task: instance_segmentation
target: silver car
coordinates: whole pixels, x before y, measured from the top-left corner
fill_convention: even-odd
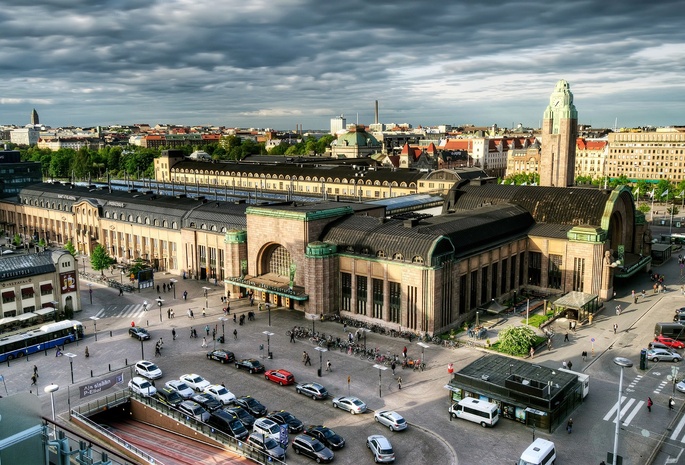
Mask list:
[[[356,397],[351,397],[341,396],[333,399],[332,402],[334,407],[349,411],[351,414],[364,413],[367,408],[366,404]]]
[[[198,403],[190,400],[185,400],[178,406],[178,410],[185,414],[194,419],[202,422],[206,422],[210,418],[210,414]]]
[[[370,449],[374,456],[374,460],[376,463],[395,462],[395,455],[392,447],[389,441],[383,435],[372,435],[367,438],[367,447]]]
[[[383,425],[388,427],[392,431],[400,431],[406,429],[408,425],[404,418],[395,411],[384,410],[380,410],[375,412],[374,417],[376,421]]]
[[[664,349],[651,349],[647,351],[647,359],[655,362],[662,361],[666,361],[679,362],[683,359],[678,353],[674,353]]]

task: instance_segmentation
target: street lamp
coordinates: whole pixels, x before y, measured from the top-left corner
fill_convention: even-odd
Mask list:
[[[74,384],[73,364],[73,358],[74,358],[78,355],[71,353],[64,353],[65,356],[69,357],[70,366],[71,374],[71,383]]]
[[[205,300],[205,308],[208,308],[208,293],[211,288],[207,287],[203,287]]]
[[[45,393],[49,393],[51,397],[51,402],[52,418],[53,424],[55,421],[55,409],[54,396],[54,392],[58,390],[59,386],[55,384],[50,384],[45,387],[44,390]]]
[[[476,312],[476,326],[475,324],[476,329],[478,328],[479,324],[479,313],[481,312],[477,311]]]
[[[367,338],[367,333],[371,331],[370,329],[364,328],[359,328],[358,331],[362,331],[364,336],[364,349],[365,353],[367,349],[366,345],[367,343],[366,336]]]
[[[227,321],[227,318],[223,317],[220,317],[219,320],[221,321],[222,325],[222,342],[225,342],[225,321]]]
[[[329,351],[325,348],[321,347],[315,347],[315,351],[316,349],[320,354],[320,366],[318,370],[318,376],[321,377],[322,377],[322,357],[323,353]]]
[[[381,389],[382,383],[382,372],[388,369],[388,368],[382,365],[378,364],[374,364],[373,367],[378,369],[379,371],[379,397],[382,397]]]
[[[84,274],[86,271],[86,267],[85,256],[82,257],[83,269]]]
[[[90,319],[93,320],[94,326],[94,330],[95,340],[97,343],[97,328],[96,323],[99,318],[95,316],[91,316]]]
[[[88,283],[89,293],[90,301],[90,305],[94,304],[93,303],[92,298],[92,284],[90,283]]]
[[[145,360],[144,351],[144,347],[143,343],[144,341],[142,337],[140,338],[141,348],[141,359],[144,360]]]
[[[175,292],[176,288],[175,284],[177,283],[177,280],[172,278],[172,279],[169,280],[172,285],[173,291],[173,298],[176,299],[176,294]]]
[[[633,367],[633,362],[629,359],[622,357],[614,357],[613,362],[621,368],[620,373],[618,395],[616,410],[616,421],[614,442],[613,451],[613,455],[610,463],[617,465],[617,454],[619,435],[621,408],[622,383],[623,379],[623,369],[626,367]]]
[[[429,345],[422,342],[418,342],[417,345],[419,345],[422,349],[422,354],[420,363],[422,364],[425,363],[424,352],[426,348],[430,347]]]
[[[273,358],[272,354],[270,350],[270,337],[274,335],[274,333],[267,331],[263,331],[263,335],[264,333],[267,337],[267,356],[270,360],[271,359]]]
[[[157,302],[159,308],[159,312],[160,322],[162,322],[162,309],[163,299],[159,298],[158,297]]]
[[[125,272],[122,268],[121,273],[121,284],[123,284],[123,278],[125,274]]]

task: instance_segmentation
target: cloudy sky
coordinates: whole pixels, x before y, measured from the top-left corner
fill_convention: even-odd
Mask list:
[[[27,124],[32,107],[38,110],[41,122],[51,126],[144,123],[202,124],[290,129],[301,123],[304,128],[328,128],[330,118],[343,113],[349,122],[373,123],[374,100],[379,100],[381,122],[410,123],[414,125],[455,124],[538,126],[556,82],[564,78],[570,83],[581,123],[605,127],[648,125],[685,125],[685,8],[680,0],[614,0],[560,1],[538,0],[463,2],[436,0],[394,1],[262,0],[0,0],[0,124]]]

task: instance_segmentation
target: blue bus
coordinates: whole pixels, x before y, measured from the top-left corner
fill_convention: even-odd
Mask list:
[[[83,338],[84,332],[83,326],[80,322],[71,320],[62,321],[43,325],[40,328],[22,333],[0,338],[0,362],[10,360],[63,345]]]

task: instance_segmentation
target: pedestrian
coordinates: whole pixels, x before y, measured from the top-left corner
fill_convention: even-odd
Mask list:
[[[210,329],[208,325],[205,326],[206,335],[209,336]]]
[[[234,340],[237,340],[238,338],[237,333],[238,335],[237,330],[238,329],[234,329],[233,333],[234,337]]]
[[[124,294],[123,287],[119,287],[119,296],[122,296]]]
[[[616,315],[620,315],[622,310],[620,305],[618,305],[615,307],[616,313]]]
[[[567,363],[568,369],[571,370],[572,368],[572,362],[570,359]]]
[[[166,283],[163,283],[162,289],[163,287],[163,292],[167,292],[166,291],[167,288]]]
[[[169,320],[171,317],[171,309],[170,307],[167,311],[167,316]]]
[[[212,329],[212,340],[215,340],[216,338],[216,328]]]
[[[552,350],[552,341],[551,337],[547,339],[547,346],[548,350]]]
[[[572,329],[574,333],[576,330],[577,323],[578,322],[574,321],[572,323]]]
[[[572,430],[573,422],[572,418],[569,418],[568,422],[567,420],[567,430],[568,434],[571,434]]]
[[[669,396],[668,407],[669,405],[669,410],[673,410],[675,403],[675,402],[672,396],[670,398]]]
[[[157,290],[158,295],[160,291],[160,287],[159,284],[157,284],[156,288]]]
[[[568,332],[565,333],[564,342],[569,342],[569,336]]]
[[[190,310],[189,308],[189,314],[191,319],[194,319],[194,313],[191,308]]]
[[[392,375],[394,376],[395,374],[396,364],[394,360],[393,361],[391,364]]]
[[[533,347],[531,347],[529,352],[530,354],[531,359],[535,357],[534,356],[535,351]]]
[[[291,343],[295,343],[295,332],[293,331],[291,331],[290,337],[290,341]]]
[[[143,303],[143,311],[147,311],[148,309],[148,302],[145,300]]]
[[[343,330],[346,334],[347,332],[347,325],[345,321],[343,324]]]
[[[587,351],[582,351],[582,360],[585,361],[586,361],[587,355]]]
[[[636,294],[634,289],[633,291],[632,289],[631,294],[632,298],[635,299]]]
[[[172,340],[175,340],[176,338],[176,333],[175,328],[172,328]]]
[[[158,343],[155,346],[155,357],[160,356],[161,356],[161,348]]]
[[[204,318],[206,316],[206,312],[204,306],[202,309],[202,317]]]
[[[226,313],[229,314],[230,314],[230,301],[227,301],[226,304]]]
[[[650,412],[651,414],[651,410],[653,403],[651,397],[648,397],[647,406],[649,414]]]
[[[31,386],[37,385],[37,378],[36,374],[33,374],[31,377]]]
[[[187,300],[187,294],[188,296],[187,290],[184,290],[183,295],[183,299],[186,300]]]
[[[326,366],[327,366],[326,370],[327,372],[331,372],[332,371],[331,367],[331,363],[330,360],[327,360]]]
[[[641,295],[642,299],[644,300],[646,296],[645,290],[642,290]]]
[[[174,310],[172,309],[170,309],[170,318],[172,318],[173,319],[175,315],[174,312]]]
[[[207,346],[207,344],[206,337],[203,337],[202,346],[204,348],[208,347]]]
[[[566,368],[567,370],[568,366],[566,361],[562,361],[562,366],[565,370]]]
[[[33,372],[37,379],[39,377],[38,372],[38,368],[35,364],[33,367]]]
[[[309,355],[310,354],[307,354],[306,359],[305,366],[307,365],[311,366],[311,359]]]
[[[402,380],[401,376],[397,378],[398,385],[398,389],[401,390],[402,388]]]
[[[305,363],[306,363],[307,356],[307,352],[305,351],[303,351],[302,362]]]
[[[233,320],[234,324],[235,324],[237,320],[236,318],[236,314],[233,314]]]
[[[614,323],[613,328],[614,334],[618,333],[617,332],[618,327],[617,323]]]
[[[403,356],[406,360],[407,356],[407,348],[408,347],[404,346],[403,351]]]

